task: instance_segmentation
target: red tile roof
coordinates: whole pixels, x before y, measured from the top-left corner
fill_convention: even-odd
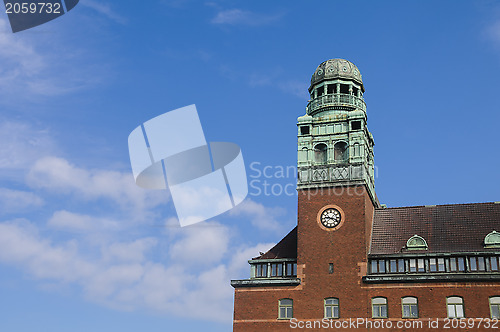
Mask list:
[[[498,250],[484,248],[483,243],[485,236],[494,230],[500,231],[500,203],[474,203],[468,204],[406,207],[375,209],[370,254],[393,254],[407,251],[405,248],[407,240],[414,235],[418,235],[424,238],[428,245],[428,253],[468,252]]]

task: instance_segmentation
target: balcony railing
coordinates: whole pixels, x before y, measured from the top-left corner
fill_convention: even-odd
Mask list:
[[[329,106],[337,106],[353,108],[357,108],[361,110],[366,111],[366,105],[363,99],[353,95],[347,94],[327,94],[313,99],[309,102],[306,108],[306,114],[311,115],[321,108]]]

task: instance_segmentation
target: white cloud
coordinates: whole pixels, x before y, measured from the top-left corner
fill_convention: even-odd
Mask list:
[[[90,277],[95,272],[95,266],[79,258],[77,252],[76,244],[71,241],[65,244],[56,246],[49,241],[45,239],[40,238],[35,226],[23,220],[17,220],[19,221],[0,223],[0,260],[4,262],[19,264],[27,270],[34,277],[44,279],[48,278],[50,279],[54,278],[61,282],[74,282],[79,280],[84,277]]]
[[[113,201],[126,211],[131,211],[134,213],[130,217],[137,219],[145,219],[150,216],[146,215],[147,210],[152,208],[158,205],[167,203],[167,191],[144,190],[136,185],[131,172],[123,173],[115,171],[97,170],[88,170],[76,167],[63,158],[51,157],[46,157],[37,161],[28,173],[27,180],[28,184],[33,187],[43,189],[57,193],[69,193],[74,195],[81,199],[88,200],[95,200],[105,198]]]
[[[285,222],[282,220],[277,219],[281,217],[283,218],[285,214],[285,210],[280,208],[269,208],[248,198],[229,212],[232,215],[239,216],[243,215],[249,217],[252,224],[256,227],[262,230],[276,232],[280,232],[284,231]]]
[[[228,273],[231,279],[235,279],[248,278],[250,269],[249,267],[248,260],[255,257],[259,256],[261,252],[266,252],[273,247],[277,243],[260,243],[256,245],[251,247],[242,247],[234,251],[229,264],[228,265]]]
[[[30,99],[34,96],[53,96],[65,94],[80,88],[84,85],[85,78],[91,77],[83,72],[75,72],[71,67],[65,66],[63,71],[61,67],[61,55],[41,51],[44,41],[44,37],[38,33],[36,40],[31,34],[12,34],[8,21],[0,18],[0,93],[3,95],[2,102],[8,100],[17,104],[22,100]],[[51,40],[58,37],[51,34],[50,36]],[[18,98],[22,95],[22,99]]]
[[[159,246],[160,238],[143,238],[130,242],[111,242],[102,248],[100,257],[88,257],[82,253],[91,251],[76,240],[56,244],[40,235],[35,225],[24,220],[0,223],[0,262],[18,266],[43,285],[50,284],[50,290],[57,290],[58,286],[67,285],[77,286],[88,300],[120,310],[150,310],[157,313],[182,317],[193,317],[192,313],[196,311],[196,318],[213,321],[230,322],[232,317],[232,300],[234,291],[229,282],[231,278],[249,277],[249,267],[246,261],[257,254],[270,248],[273,244],[260,244],[249,248],[245,246],[224,250],[225,246],[216,241],[206,241],[209,243],[197,247],[201,256],[216,253],[211,265],[201,269],[191,269],[189,262],[178,260],[160,263],[152,260],[151,251]],[[192,235],[183,233],[178,246],[193,245],[192,240],[204,241],[203,236],[193,226],[182,230],[194,230]],[[216,239],[223,235],[229,236],[227,228],[210,226],[202,230],[215,233],[209,237]],[[228,260],[223,261],[220,252],[224,252]],[[197,258],[187,255],[182,258],[186,260]],[[199,311],[200,303],[208,304]]]
[[[217,15],[210,21],[214,24],[242,25],[253,26],[260,26],[269,24],[274,22],[280,19],[284,14],[276,14],[272,15],[260,14],[249,11],[238,9],[231,9],[227,10],[223,10],[217,13]]]
[[[91,231],[114,230],[118,229],[119,225],[117,221],[104,218],[98,218],[87,215],[78,214],[63,210],[61,211],[56,211],[49,220],[48,223],[49,226],[54,228],[71,231]]]
[[[137,239],[131,242],[118,242],[112,243],[102,248],[102,252],[103,260],[106,262],[118,261],[119,262],[142,262],[146,260],[146,254],[155,247],[159,243],[158,239],[151,237],[143,238]]]
[[[15,190],[4,188],[0,188],[0,213],[9,213],[22,211],[26,211],[26,209],[38,207],[42,206],[44,203],[43,199],[35,194],[30,192]]]
[[[180,261],[189,264],[201,264],[205,265],[220,261],[227,252],[229,241],[229,231],[226,227],[216,223],[211,222],[194,225],[187,228],[183,228],[178,231],[182,236],[181,239],[176,242],[171,246],[170,253],[171,258],[175,261]]]
[[[35,161],[48,153],[52,153],[56,151],[56,145],[52,138],[48,129],[38,129],[26,123],[7,121],[0,123],[0,140],[3,144],[0,144],[0,169],[7,171],[23,171],[28,169]]]

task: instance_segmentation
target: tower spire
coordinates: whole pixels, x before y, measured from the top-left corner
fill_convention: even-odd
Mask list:
[[[298,118],[298,189],[305,189],[360,185],[365,185],[373,201],[377,202],[374,187],[374,165],[373,152],[374,140],[367,127],[366,105],[363,98],[364,87],[359,69],[352,63],[343,59],[331,59],[320,64],[312,76],[309,89],[310,99],[306,108],[306,114]]]

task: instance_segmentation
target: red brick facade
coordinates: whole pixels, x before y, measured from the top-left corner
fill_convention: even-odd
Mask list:
[[[423,331],[428,324],[427,318],[440,318],[439,329],[433,328],[427,330],[443,330],[447,313],[446,298],[450,296],[463,296],[465,317],[490,317],[489,296],[500,295],[499,283],[469,282],[440,283],[368,284],[363,283],[362,278],[367,272],[367,260],[374,209],[371,199],[363,186],[356,187],[341,187],[314,191],[302,190],[298,194],[297,276],[301,281],[300,286],[236,288],[234,304],[234,332],[277,331],[292,331],[292,321],[278,319],[278,300],[285,298],[293,299],[293,317],[305,324],[305,320],[321,320],[324,316],[324,298],[334,297],[339,299],[340,322],[347,319],[372,318],[371,298],[380,296],[387,298],[388,310],[388,320],[394,324],[412,320],[402,318],[401,298],[407,296],[418,297],[419,320],[423,321]],[[318,223],[318,213],[325,205],[335,205],[343,211],[344,223],[337,229],[332,231],[324,230]],[[397,328],[395,324],[392,329],[382,330],[413,331],[417,328]],[[367,330],[365,322],[355,329],[359,331]],[[313,331],[329,330],[325,328],[309,328],[304,330]],[[329,268],[329,263],[333,263],[333,274]],[[471,322],[477,329],[478,321]],[[381,323],[375,319],[371,321]]]

